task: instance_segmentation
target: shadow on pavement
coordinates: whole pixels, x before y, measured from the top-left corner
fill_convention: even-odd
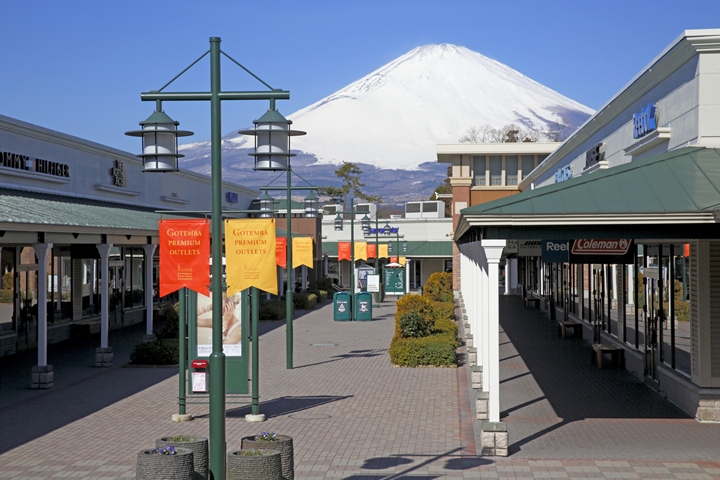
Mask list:
[[[394,480],[433,479],[445,476],[445,474],[409,474],[413,471],[444,459],[446,460],[442,468],[449,470],[467,470],[494,463],[490,460],[473,456],[460,456],[463,447],[435,455],[399,454],[386,457],[381,457],[366,459],[360,469],[365,470],[380,470],[392,468],[405,467],[402,471],[380,475],[362,473],[343,478],[347,480]],[[413,457],[425,457],[421,462],[414,464]]]
[[[353,397],[351,396],[305,396],[299,397],[285,396],[260,403],[260,412],[269,418],[301,412],[319,406]],[[227,411],[227,418],[243,418],[247,415],[252,413],[251,405],[233,409]],[[328,417],[321,414],[314,414],[318,419]],[[311,415],[306,419],[312,420]],[[208,415],[204,415],[196,418],[201,418]]]
[[[296,366],[293,368],[302,368],[335,362],[341,360],[351,358],[361,358],[365,357],[367,358],[382,355],[389,351],[388,349],[376,349],[372,350],[357,350],[351,351],[346,354],[337,355],[333,356],[330,360],[308,364]]]

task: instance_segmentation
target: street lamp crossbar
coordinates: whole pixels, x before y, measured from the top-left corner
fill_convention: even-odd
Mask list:
[[[141,93],[141,101],[209,101],[216,95],[221,100],[284,100],[290,98],[290,91],[274,90],[272,91],[229,92],[218,92],[215,94],[208,92],[164,92],[154,91]]]

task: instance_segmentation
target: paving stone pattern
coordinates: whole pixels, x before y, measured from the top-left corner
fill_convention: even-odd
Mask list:
[[[293,436],[297,479],[397,480],[484,478],[720,478],[720,425],[700,425],[619,369],[600,370],[589,366],[588,346],[576,341],[555,339],[556,329],[542,312],[523,309],[518,297],[502,297],[501,407],[510,432],[510,458],[477,457],[479,431],[473,418],[469,369],[395,368],[389,364],[388,350],[393,331],[394,302],[384,302],[370,322],[332,322],[332,305],[300,313],[294,322],[295,344],[294,369],[285,369],[285,330],[283,322],[261,323],[260,368],[261,412],[268,416],[265,423],[247,423],[243,417],[251,411],[248,404],[227,404],[227,450],[239,449],[241,438],[267,430]],[[208,435],[208,410],[205,404],[190,404],[187,411],[196,417],[192,422],[173,423],[170,416],[177,411],[177,370],[168,369],[124,368],[133,345],[142,339],[142,328],[130,327],[109,333],[115,356],[115,367],[99,369],[92,366],[99,339],[51,346],[48,359],[55,367],[55,388],[43,391],[29,390],[30,370],[35,361],[32,351],[0,359],[0,479],[86,478],[91,479],[134,478],[135,455],[141,450],[152,447],[157,437],[180,434]]]

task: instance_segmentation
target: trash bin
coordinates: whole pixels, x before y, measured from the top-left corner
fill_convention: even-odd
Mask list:
[[[355,319],[358,321],[372,321],[372,294],[368,292],[356,292],[355,307]]]
[[[347,292],[335,292],[333,296],[333,303],[334,321],[350,321],[351,319],[352,296]]]

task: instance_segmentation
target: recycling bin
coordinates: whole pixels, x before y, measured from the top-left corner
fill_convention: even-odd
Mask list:
[[[372,294],[368,292],[356,292],[355,307],[355,319],[358,321],[372,321]]]
[[[351,316],[352,300],[351,294],[347,292],[335,292],[333,296],[333,303],[334,321],[348,321],[352,320]]]

